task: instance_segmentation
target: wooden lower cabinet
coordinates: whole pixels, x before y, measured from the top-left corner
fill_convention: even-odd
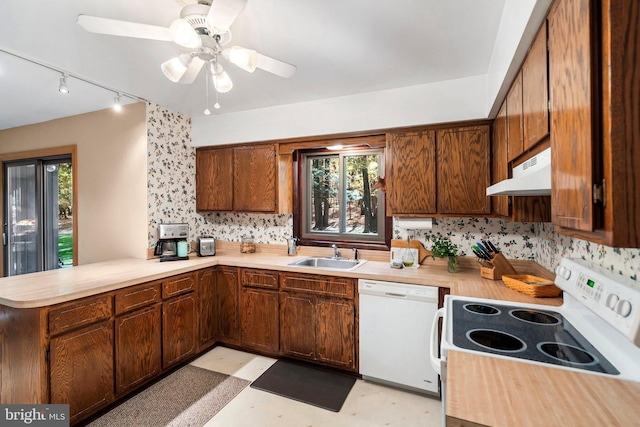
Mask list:
[[[229,267],[219,267],[216,272],[216,303],[215,307],[216,311],[218,340],[227,344],[240,345],[240,325],[239,310],[238,269]]]
[[[354,369],[355,347],[355,323],[354,306],[352,301],[335,298],[331,298],[319,297],[316,302],[316,316],[317,320],[316,331],[316,354],[317,360],[335,366],[347,369]]]
[[[353,301],[339,298],[283,292],[281,296],[281,317],[280,321],[281,339],[281,350],[283,354],[295,357],[308,359],[336,367],[349,370],[355,370],[355,311]]]
[[[143,308],[116,318],[115,323],[115,343],[116,395],[123,395],[159,374],[162,370],[161,313],[162,305],[158,303],[149,307]]]
[[[49,359],[50,367],[50,404],[70,404],[70,420],[72,424],[105,406],[114,399],[114,327],[113,320],[108,320],[51,338]]]
[[[162,329],[163,340],[162,363],[164,369],[185,359],[190,356],[195,355],[197,350],[196,341],[196,329],[197,323],[196,319],[197,307],[196,297],[194,293],[189,293],[163,302]]]
[[[277,353],[279,349],[279,306],[278,291],[273,291],[246,287],[241,290],[240,302],[241,332],[241,343],[243,347],[271,353]]]
[[[290,293],[282,292],[280,298],[280,320],[281,350],[283,354],[291,356],[312,359],[315,357],[315,345],[316,339],[315,335],[316,315],[315,305],[316,297],[312,295]]]
[[[198,271],[197,275],[198,297],[198,345],[201,350],[215,343],[217,339],[217,322],[216,297],[216,268],[208,268]]]

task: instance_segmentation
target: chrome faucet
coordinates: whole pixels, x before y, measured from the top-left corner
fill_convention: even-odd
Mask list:
[[[354,260],[358,261],[358,249],[356,248],[352,248],[352,249],[354,253]]]
[[[336,244],[332,244],[331,248],[332,247],[334,251],[334,258],[338,259],[340,256],[339,250]]]

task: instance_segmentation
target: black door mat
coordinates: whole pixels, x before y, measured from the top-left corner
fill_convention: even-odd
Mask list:
[[[322,408],[335,412],[339,412],[356,379],[349,376],[306,364],[284,360],[278,360],[250,385],[250,387],[268,392]]]

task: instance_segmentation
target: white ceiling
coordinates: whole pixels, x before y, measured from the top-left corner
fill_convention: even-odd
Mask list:
[[[489,66],[506,0],[249,0],[248,5],[231,27],[234,43],[298,66],[296,75],[287,80],[260,70],[250,74],[229,63],[224,67],[235,84],[230,93],[220,94],[221,113],[225,113],[416,85],[485,74]],[[201,116],[205,106],[205,84],[203,71],[192,85],[179,85],[166,79],[159,68],[161,63],[181,52],[180,48],[168,42],[119,37],[88,33],[74,22],[79,13],[163,26],[168,26],[181,12],[180,0],[3,0],[0,4],[0,51],[0,114],[0,129],[8,128],[109,107],[117,91],[127,93],[193,117]],[[65,96],[57,92],[60,73],[54,70],[61,70],[112,90],[105,90],[71,77],[67,80],[72,93]],[[10,53],[50,66],[52,70],[5,53]],[[209,103],[216,102],[213,94]]]

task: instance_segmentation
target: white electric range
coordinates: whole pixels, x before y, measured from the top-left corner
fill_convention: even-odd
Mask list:
[[[640,382],[640,284],[578,259],[563,258],[556,271],[555,284],[563,290],[563,305],[553,306],[446,295],[443,307],[438,310],[431,330],[431,364],[441,377],[441,393],[445,402],[447,352],[451,350],[481,354],[487,356],[508,359],[632,381]],[[439,358],[437,353],[438,345],[438,318],[443,318]],[[447,412],[443,406],[443,416]]]

